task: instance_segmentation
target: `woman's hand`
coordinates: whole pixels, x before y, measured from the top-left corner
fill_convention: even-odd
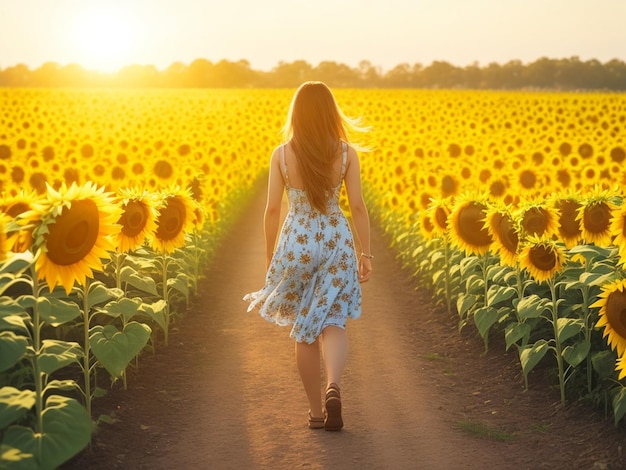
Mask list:
[[[359,259],[359,283],[363,283],[368,281],[371,275],[372,269],[372,262],[370,258],[365,257],[361,256]]]

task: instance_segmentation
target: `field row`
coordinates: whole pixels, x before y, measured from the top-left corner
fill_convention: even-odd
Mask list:
[[[181,319],[209,260],[234,217],[255,190],[255,182],[264,177],[272,149],[281,142],[281,132],[292,90],[49,90],[0,90],[0,461],[9,468],[54,468],[84,448],[99,417],[92,416],[91,403],[106,389],[102,381],[125,381],[127,368],[136,366],[142,352],[167,343],[170,324]],[[623,265],[626,260],[626,214],[621,187],[624,181],[626,96],[614,94],[567,94],[394,90],[336,90],[337,99],[348,116],[361,116],[372,131],[352,137],[371,151],[360,154],[369,210],[392,238],[395,251],[415,274],[415,281],[459,319],[459,328],[475,326],[487,349],[493,335],[504,334],[506,348],[517,351],[527,387],[532,386],[531,371],[551,357],[562,403],[583,398],[612,409],[617,424],[626,413],[626,320],[621,312],[626,298]]]

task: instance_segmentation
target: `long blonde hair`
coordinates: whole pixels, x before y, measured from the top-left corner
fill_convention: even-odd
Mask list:
[[[283,131],[285,141],[291,140],[292,148],[296,156],[299,166],[304,188],[311,206],[322,213],[326,213],[327,203],[332,193],[333,185],[332,179],[334,167],[333,163],[343,141],[349,142],[349,131],[366,131],[358,125],[359,120],[346,117],[338,106],[332,93],[325,83],[317,81],[309,81],[302,84],[294,94]]]

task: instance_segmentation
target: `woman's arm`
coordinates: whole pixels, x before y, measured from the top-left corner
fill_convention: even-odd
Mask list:
[[[357,152],[351,147],[348,148],[348,159],[345,177],[344,178],[350,207],[357,238],[358,254],[363,253],[371,257],[370,238],[370,224],[368,211],[365,203],[363,199],[361,183],[360,164]],[[372,270],[371,259],[364,256],[359,256],[359,271],[360,281],[364,282],[369,279]]]
[[[284,182],[280,167],[280,147],[277,147],[272,154],[270,164],[267,199],[264,217],[264,227],[266,247],[266,268],[269,268],[275,247],[278,230],[284,186]]]

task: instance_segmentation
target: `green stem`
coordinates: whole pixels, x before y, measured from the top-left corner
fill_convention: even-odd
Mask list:
[[[117,289],[121,289],[121,267],[122,267],[125,256],[123,253],[116,253],[114,254],[115,264],[115,273],[116,287]]]
[[[591,342],[591,333],[593,326],[589,324],[590,319],[591,315],[588,307],[589,305],[589,290],[586,286],[582,288],[583,304],[583,314],[584,320],[585,340],[586,344]],[[592,370],[591,355],[587,354],[586,360],[587,390],[590,395],[592,391]]]
[[[489,252],[488,250],[482,258],[482,269],[483,273],[484,291],[484,303],[483,301],[484,306],[487,306],[487,302],[488,286],[489,288],[488,281],[488,274],[487,276],[489,265]]]
[[[83,339],[84,343],[83,350],[84,348],[83,366],[84,386],[85,406],[89,417],[91,418],[91,401],[92,397],[91,386],[90,351],[89,334],[90,325],[89,308],[89,279],[87,278],[84,285],[83,306],[83,327],[84,337]]]
[[[41,353],[41,325],[38,304],[36,301],[33,310],[33,346],[34,350],[33,371],[35,386],[35,403],[36,425],[36,433],[44,434],[43,419],[44,400],[43,393],[43,375],[40,369],[38,360]],[[39,285],[37,275],[33,267],[32,272],[33,294],[37,298],[39,294]],[[42,439],[38,439],[38,455],[42,455]]]
[[[522,277],[522,271],[520,268],[519,262],[516,262],[516,268],[515,266],[516,271],[517,285],[516,287],[518,300],[521,301],[524,297],[524,285]],[[516,317],[518,323],[520,323],[520,318],[517,309],[515,309],[515,313]]]
[[[556,287],[553,279],[549,279],[548,282],[550,288],[552,299],[551,311],[552,313],[552,319],[555,341],[555,352],[557,363],[560,389],[561,403],[564,407],[565,403],[565,386],[564,367],[562,353],[562,346],[559,338],[557,325],[558,315],[557,297],[556,292]]]
[[[200,248],[199,246],[201,239],[200,235],[195,231],[193,232],[194,240],[194,248],[193,252],[194,266],[194,281],[192,282],[193,292],[194,296],[197,295],[198,282],[199,276],[200,254]]]
[[[162,268],[163,290],[163,298],[165,302],[165,324],[164,335],[165,345],[168,346],[168,338],[170,319],[170,308],[168,296],[167,277],[167,257],[164,252],[162,255]]]
[[[445,291],[446,299],[448,314],[451,315],[452,311],[451,304],[452,302],[450,288],[450,275],[449,271],[450,265],[449,259],[450,255],[449,250],[449,246],[445,234],[443,238],[444,256],[445,264],[444,268],[445,278]]]

